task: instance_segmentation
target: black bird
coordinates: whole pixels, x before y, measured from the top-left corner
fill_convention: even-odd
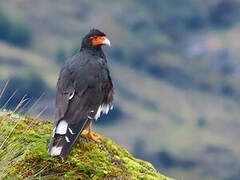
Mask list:
[[[81,134],[88,137],[96,142],[100,142],[100,138],[92,134],[92,119],[98,119],[102,112],[107,114],[110,108],[112,110],[113,92],[114,94],[113,86],[108,67],[106,57],[102,49],[102,45],[106,45],[110,46],[110,42],[104,33],[96,29],[92,29],[83,39],[80,51],[65,63],[61,70],[57,84],[56,101],[55,121],[49,148],[48,152],[51,156],[55,156],[59,155],[65,158],[78,138]],[[82,132],[85,128],[89,127],[88,133],[82,134]]]

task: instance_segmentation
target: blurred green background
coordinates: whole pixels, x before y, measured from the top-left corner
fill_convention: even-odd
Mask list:
[[[112,44],[112,48],[105,48],[115,87],[115,109],[107,116],[103,116],[94,127],[95,131],[111,138],[126,148],[137,157],[152,162],[159,171],[171,177],[183,180],[236,180],[240,179],[240,85],[240,0],[213,0],[209,1],[195,0],[131,0],[112,1],[108,0],[43,0],[39,1],[29,0],[0,0],[0,70],[1,88],[10,79],[7,90],[0,101],[2,107],[14,108],[26,93],[29,100],[25,107],[30,107],[41,96],[40,100],[31,112],[35,114],[47,107],[43,117],[53,119],[56,82],[60,68],[64,61],[79,50],[82,37],[93,27],[98,28],[106,33]],[[11,95],[13,95],[8,104],[4,106]]]

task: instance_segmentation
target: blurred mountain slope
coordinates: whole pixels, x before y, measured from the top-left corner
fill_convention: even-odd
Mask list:
[[[42,57],[28,50],[27,51],[22,49],[17,48],[9,45],[5,43],[0,43],[0,55],[2,63],[0,69],[0,75],[2,80],[6,79],[11,76],[15,75],[22,76],[20,75],[25,75],[27,71],[34,71],[38,73],[46,82],[51,89],[55,88],[56,82],[57,81],[56,76],[58,73],[60,67],[56,65],[56,63],[50,59],[48,58]]]

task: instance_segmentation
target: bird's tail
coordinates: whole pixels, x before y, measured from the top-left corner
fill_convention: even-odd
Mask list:
[[[89,125],[90,119],[86,119],[81,121],[77,124],[68,124],[67,121],[63,120],[58,121],[60,122],[55,123],[53,130],[52,135],[50,142],[50,147],[49,145],[48,153],[52,156],[56,156],[60,155],[61,157],[65,158],[78,138],[81,134],[84,129]]]

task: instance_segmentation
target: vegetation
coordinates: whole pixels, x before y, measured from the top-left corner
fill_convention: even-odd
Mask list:
[[[12,18],[1,9],[0,10],[0,39],[20,47],[25,47],[29,46],[32,40],[33,35],[31,34],[33,33],[31,29],[25,21],[21,19],[17,18]]]
[[[106,137],[101,136],[101,143],[95,143],[90,140],[81,137],[65,161],[59,157],[50,157],[47,153],[48,144],[52,128],[52,123],[32,117],[21,116],[9,111],[0,112],[1,139],[0,140],[0,179],[17,178],[52,179],[50,178],[59,179],[113,179],[148,179],[169,180],[172,178],[165,177],[155,170],[153,166],[149,163],[135,158],[127,152],[127,150],[121,147]]]
[[[26,78],[20,77],[10,77],[7,89],[0,99],[0,103],[1,107],[5,105],[7,101],[8,103],[6,108],[11,109],[15,108],[24,96],[25,96],[26,99],[30,99],[33,101],[40,97],[40,96],[46,92],[48,92],[48,96],[51,93],[46,84],[41,77],[36,73],[31,71],[26,73]],[[11,99],[8,98],[11,97]]]

